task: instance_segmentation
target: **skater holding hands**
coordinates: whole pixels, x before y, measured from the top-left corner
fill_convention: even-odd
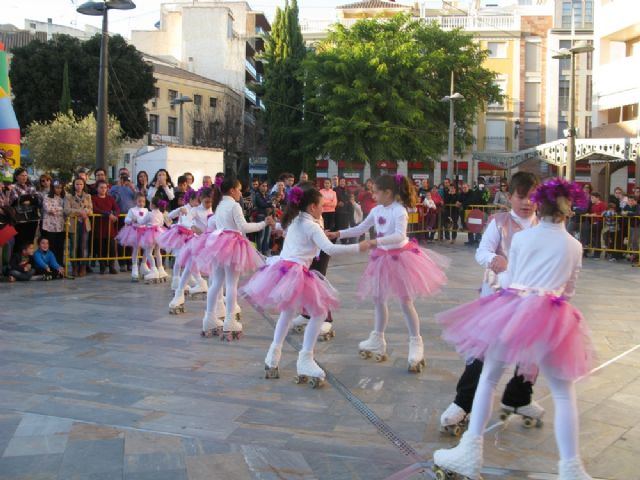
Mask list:
[[[553,178],[539,187],[532,198],[537,205],[541,220],[539,224],[514,235],[510,250],[507,272],[507,288],[491,295],[436,315],[436,319],[444,328],[443,337],[467,358],[484,358],[484,364],[473,403],[469,428],[456,448],[436,451],[434,457],[436,476],[443,480],[449,471],[473,480],[479,479],[483,460],[483,434],[492,411],[494,391],[506,366],[515,363],[525,376],[534,375],[539,368],[549,384],[555,407],[555,434],[560,457],[559,480],[588,480],[592,478],[585,472],[580,458],[578,436],[578,414],[574,381],[589,372],[593,352],[586,323],[580,312],[566,301],[575,293],[575,285],[582,259],[582,245],[566,231],[565,222],[571,213],[572,203],[580,202],[584,195],[579,185]]]
[[[304,310],[311,316],[304,332],[303,345],[297,360],[297,383],[303,383],[309,380],[312,387],[321,386],[326,374],[314,361],[314,349],[320,330],[329,310],[337,308],[337,293],[324,276],[317,272],[309,270],[312,261],[321,250],[332,256],[341,253],[355,253],[369,249],[369,242],[362,242],[358,245],[334,245],[328,238],[318,223],[323,213],[323,196],[312,184],[293,187],[289,192],[287,205],[282,221],[282,226],[286,231],[283,249],[279,260],[257,272],[242,289],[242,293],[255,303],[265,308],[277,308],[280,312],[273,339],[265,360],[266,378],[279,378],[278,368],[283,344],[294,317]]]
[[[124,220],[125,225],[116,236],[117,241],[124,246],[132,247],[132,252],[131,257],[132,267],[131,272],[132,282],[137,282],[139,279],[139,264],[138,260],[139,248],[142,236],[144,232],[144,227],[141,222],[148,212],[146,205],[146,198],[144,193],[138,192],[135,196],[135,206],[129,209]],[[144,276],[150,272],[145,266],[146,258],[142,263],[145,267]]]
[[[146,227],[144,230],[140,240],[140,245],[144,250],[145,257],[143,261],[151,265],[151,271],[144,276],[145,283],[156,283],[166,281],[168,275],[164,269],[160,249],[157,243],[158,238],[165,230],[164,226],[168,219],[165,215],[165,210],[169,202],[154,195],[150,203],[151,209],[140,219],[138,223]]]
[[[374,227],[376,232],[376,238],[368,241],[371,249],[369,262],[358,285],[358,293],[361,298],[371,297],[374,303],[375,321],[374,328],[368,339],[359,344],[360,355],[364,358],[368,358],[373,354],[378,362],[386,359],[386,341],[384,335],[388,322],[388,302],[392,299],[399,299],[409,333],[408,371],[416,373],[420,372],[425,364],[423,342],[420,332],[420,321],[413,302],[416,297],[432,296],[438,293],[447,280],[443,269],[448,266],[449,260],[431,251],[421,248],[407,238],[408,214],[407,209],[416,206],[415,186],[403,175],[382,175],[375,180],[373,193],[378,205],[373,208],[365,220],[357,226],[329,234],[330,239],[359,237]]]

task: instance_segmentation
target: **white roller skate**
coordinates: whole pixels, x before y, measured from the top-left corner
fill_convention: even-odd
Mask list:
[[[242,315],[241,316],[242,311],[241,308],[238,303],[236,303],[234,309],[234,315],[237,321],[241,321]]]
[[[559,480],[592,480],[592,477],[588,475],[583,466],[581,461],[577,456],[572,459],[563,461],[559,461],[558,468],[559,476]]]
[[[234,340],[239,340],[243,333],[243,328],[242,324],[235,319],[235,317],[230,318],[232,319],[225,318],[225,320],[223,323],[223,330],[221,338],[222,341],[232,342],[230,341]]]
[[[206,310],[203,319],[201,335],[203,337],[207,337],[220,336],[222,332],[223,328],[223,322],[220,318],[216,318],[214,315],[207,311]]]
[[[467,412],[455,403],[451,403],[447,409],[442,414],[440,418],[440,431],[443,433],[448,433],[455,436],[460,436],[464,429],[468,423],[468,416]]]
[[[294,378],[294,382],[297,384],[308,383],[313,388],[319,388],[323,386],[326,375],[324,371],[318,366],[313,357],[313,352],[301,350],[299,353],[296,367],[297,369],[297,374]]]
[[[424,357],[424,350],[423,341],[421,336],[414,337],[410,337],[409,340],[408,368],[408,372],[413,373],[420,373],[426,364]]]
[[[293,319],[292,326],[294,332],[302,334],[304,331],[308,322],[310,320],[302,315],[299,315]]]
[[[134,262],[132,265],[131,276],[131,281],[134,282],[138,282],[139,280],[139,270],[137,262]]]
[[[181,313],[185,313],[185,300],[184,293],[176,290],[174,296],[169,305],[169,313],[176,315]]]
[[[193,299],[200,298],[198,299],[206,300],[207,295],[208,287],[206,280],[201,279],[199,283],[194,287],[190,287],[187,289],[189,298]]]
[[[156,267],[155,266],[149,271],[151,272],[143,276],[146,284],[154,284],[159,283],[159,273]]]
[[[503,421],[506,421],[510,415],[518,415],[522,417],[523,426],[526,428],[541,427],[543,423],[542,418],[545,412],[544,408],[536,402],[532,400],[530,404],[520,407],[514,407],[508,406],[502,403],[501,406],[502,411],[499,418]]]
[[[169,277],[168,273],[165,270],[162,264],[158,267],[157,266],[158,274],[158,281],[161,283],[167,282],[167,278]]]
[[[140,274],[143,278],[147,275],[153,271],[147,266],[146,260],[143,259],[141,263],[140,264],[139,272]]]
[[[326,322],[326,321],[321,324],[321,327],[318,336],[318,340],[323,341],[327,341],[334,337],[335,337],[335,331],[333,328],[333,324],[330,322]]]
[[[277,345],[272,343],[265,359],[265,379],[279,379],[279,362],[281,357],[281,353],[282,345]]]
[[[457,446],[450,449],[442,449],[434,451],[433,460],[434,464],[433,469],[437,480],[461,479],[470,480],[481,480],[480,473],[483,461],[483,438],[480,436],[473,436],[469,432],[465,432]]]
[[[361,358],[366,359],[370,358],[373,355],[376,362],[380,362],[387,359],[386,348],[386,341],[382,332],[372,331],[368,339],[359,343],[359,351]]]

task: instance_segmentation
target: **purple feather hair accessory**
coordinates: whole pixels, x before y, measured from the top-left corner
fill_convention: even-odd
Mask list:
[[[291,188],[287,196],[288,202],[294,205],[299,206],[304,194],[304,192],[300,187],[296,186],[292,188]]]
[[[555,204],[559,197],[564,197],[568,199],[575,205],[587,205],[588,199],[581,186],[574,182],[569,182],[561,178],[554,178],[546,181],[537,188],[531,198],[533,202],[540,205],[544,202]]]
[[[397,186],[400,186],[404,180],[405,177],[403,175],[399,174],[395,174],[394,176],[394,180]]]
[[[220,190],[222,182],[224,181],[224,177],[222,176],[218,176],[215,178],[214,187],[215,187]]]
[[[158,207],[162,209],[166,209],[168,207],[169,203],[165,200],[159,200],[158,203]]]

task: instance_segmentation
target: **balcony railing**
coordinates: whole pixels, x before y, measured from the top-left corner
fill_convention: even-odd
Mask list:
[[[246,98],[247,98],[253,103],[257,106],[258,105],[258,101],[256,93],[251,90],[247,87],[245,85],[244,89],[244,93]]]
[[[254,79],[257,79],[258,78],[258,74],[254,65],[247,59],[245,59],[245,67],[248,72],[252,75]]]
[[[484,15],[478,16],[439,16],[425,17],[424,21],[437,23],[443,30],[452,30],[458,28],[465,30],[478,31],[513,30],[518,30],[520,27],[519,17],[515,15],[498,15],[496,16]]]

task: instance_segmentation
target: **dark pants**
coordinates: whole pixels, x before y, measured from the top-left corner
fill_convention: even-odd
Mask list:
[[[27,281],[31,280],[32,276],[33,276],[35,272],[34,268],[29,271],[24,272],[26,271],[11,270],[9,271],[9,275],[13,277],[18,281]]]
[[[323,221],[325,230],[331,231],[335,231],[336,229],[336,216],[335,212],[323,212],[322,217],[323,215]]]
[[[444,236],[446,240],[450,240],[450,234],[453,241],[457,238],[457,234],[459,218],[459,213],[458,209],[452,207],[448,207],[444,212]]]
[[[35,236],[38,225],[38,221],[31,221],[29,222],[21,222],[16,224],[15,227],[17,233],[14,238],[16,251],[20,251],[25,245],[34,243]]]
[[[48,239],[49,243],[49,249],[54,255],[56,260],[60,265],[64,265],[64,254],[65,232],[51,232],[42,230],[42,237]]]
[[[52,279],[58,279],[63,278],[63,274],[62,274],[57,270],[52,270],[48,272],[46,270],[37,268],[35,272],[38,275],[47,275]]]
[[[327,271],[330,258],[324,251],[321,251],[319,256],[314,259],[310,267],[310,270],[314,270],[320,273],[325,277]],[[331,312],[328,312],[327,318],[324,320],[331,323],[332,321],[332,317]],[[302,314],[306,318],[310,318],[310,316],[306,314]]]
[[[473,233],[469,232],[468,235],[468,242],[471,243],[479,244],[482,236],[480,233]]]
[[[465,369],[456,386],[456,396],[454,402],[467,413],[471,412],[473,401],[483,366],[483,362],[477,359],[466,365]],[[516,367],[516,372],[507,385],[503,394],[502,401],[505,405],[516,408],[530,404],[533,391],[531,382],[526,381],[522,375],[518,375],[518,371]]]
[[[115,257],[117,254],[117,249],[116,242],[114,238],[108,237],[100,238],[98,234],[96,233],[93,238],[93,257],[97,258],[104,257]],[[106,266],[108,261],[100,260],[99,263],[103,270]],[[111,265],[115,265],[115,261],[110,259],[109,264]]]

